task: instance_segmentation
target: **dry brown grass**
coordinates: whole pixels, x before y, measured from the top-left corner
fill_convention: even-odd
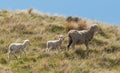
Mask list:
[[[60,62],[60,70],[61,68],[60,73],[71,73],[71,66],[69,61],[67,60],[62,60],[64,61]]]
[[[75,28],[73,24],[71,23],[66,23],[65,27],[66,31],[68,31]]]
[[[87,21],[83,19],[80,19],[78,22],[78,28],[79,30],[83,30],[87,29]]]
[[[75,18],[69,17],[66,19],[66,23],[67,22],[65,27],[67,31],[71,30],[72,29],[83,30],[87,29],[87,25],[88,25],[87,21],[85,19],[81,19],[76,17]]]

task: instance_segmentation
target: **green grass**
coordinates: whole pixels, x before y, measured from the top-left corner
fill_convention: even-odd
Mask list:
[[[58,53],[57,54],[56,50],[52,50],[48,53],[45,52],[46,47],[46,43],[48,40],[52,40],[57,39],[60,34],[67,36],[67,33],[69,29],[74,29],[73,23],[72,25],[71,23],[70,25],[66,23],[66,18],[62,16],[57,16],[44,14],[42,13],[36,12],[32,9],[28,9],[30,10],[20,11],[13,11],[1,10],[0,13],[0,34],[1,32],[0,41],[0,72],[3,73],[13,72],[14,73],[119,73],[120,71],[120,42],[119,38],[120,34],[119,35],[120,30],[120,26],[113,26],[98,22],[100,30],[95,35],[93,39],[90,43],[89,46],[90,48],[87,52],[84,45],[76,46],[76,49],[71,49],[68,51],[66,51],[66,47],[68,39],[66,36],[65,39],[62,45],[62,51]],[[15,59],[12,55],[10,62],[7,58],[8,47],[10,43],[15,42],[24,42],[22,41],[26,39],[28,39],[31,41],[31,45],[26,49],[27,53],[27,57],[25,58],[23,53],[22,58]],[[82,20],[84,20],[86,24],[84,26],[84,22],[78,21],[80,22],[77,22],[79,26],[74,28],[76,29],[84,28],[88,25],[90,20],[84,19]],[[90,22],[95,23],[97,22],[92,21]],[[16,55],[19,56],[19,54]]]

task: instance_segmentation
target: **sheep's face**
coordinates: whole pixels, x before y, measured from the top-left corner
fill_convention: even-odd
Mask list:
[[[59,39],[63,41],[64,39],[64,35],[61,35],[60,34]]]
[[[96,31],[100,30],[99,29],[97,24],[92,24],[94,25],[91,25],[90,29],[96,32]]]
[[[26,40],[23,42],[27,44],[25,45],[30,45],[30,41],[29,40]]]

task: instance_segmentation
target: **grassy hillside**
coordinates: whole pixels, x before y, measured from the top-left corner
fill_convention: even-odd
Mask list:
[[[115,26],[109,25],[95,21],[92,21],[87,19],[79,18],[79,21],[73,21],[67,20],[66,22],[66,17],[62,16],[51,15],[45,14],[29,9],[30,10],[18,11],[13,11],[1,10],[0,13],[0,64],[0,73],[119,73],[120,71],[120,26]],[[99,31],[95,34],[94,39],[90,42],[89,46],[90,46],[89,52],[87,52],[84,45],[79,46],[77,44],[76,49],[72,49],[69,51],[65,51],[67,43],[68,38],[66,37],[62,45],[62,50],[60,53],[56,53],[56,50],[53,50],[49,53],[44,52],[44,51],[46,47],[46,41],[54,39],[57,39],[60,34],[67,36],[67,32],[71,29],[75,29],[80,30],[87,29],[87,25],[88,26],[93,23],[97,23],[99,26]],[[8,61],[7,56],[8,47],[10,43],[15,42],[24,42],[23,41],[23,40],[28,39],[31,41],[31,45],[26,49],[27,53],[27,57],[22,56],[22,58],[16,60],[13,56],[11,61]]]

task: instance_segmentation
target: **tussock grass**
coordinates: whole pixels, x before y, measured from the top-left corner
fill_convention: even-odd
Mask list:
[[[87,25],[88,25],[87,21],[84,19],[78,18],[76,17],[72,18],[74,17],[70,17],[66,18],[66,27],[65,25],[66,31],[68,31],[72,29],[82,30],[87,29]]]
[[[114,43],[110,45],[109,45],[104,48],[104,50],[108,53],[120,52],[120,47],[119,43],[114,44]]]

